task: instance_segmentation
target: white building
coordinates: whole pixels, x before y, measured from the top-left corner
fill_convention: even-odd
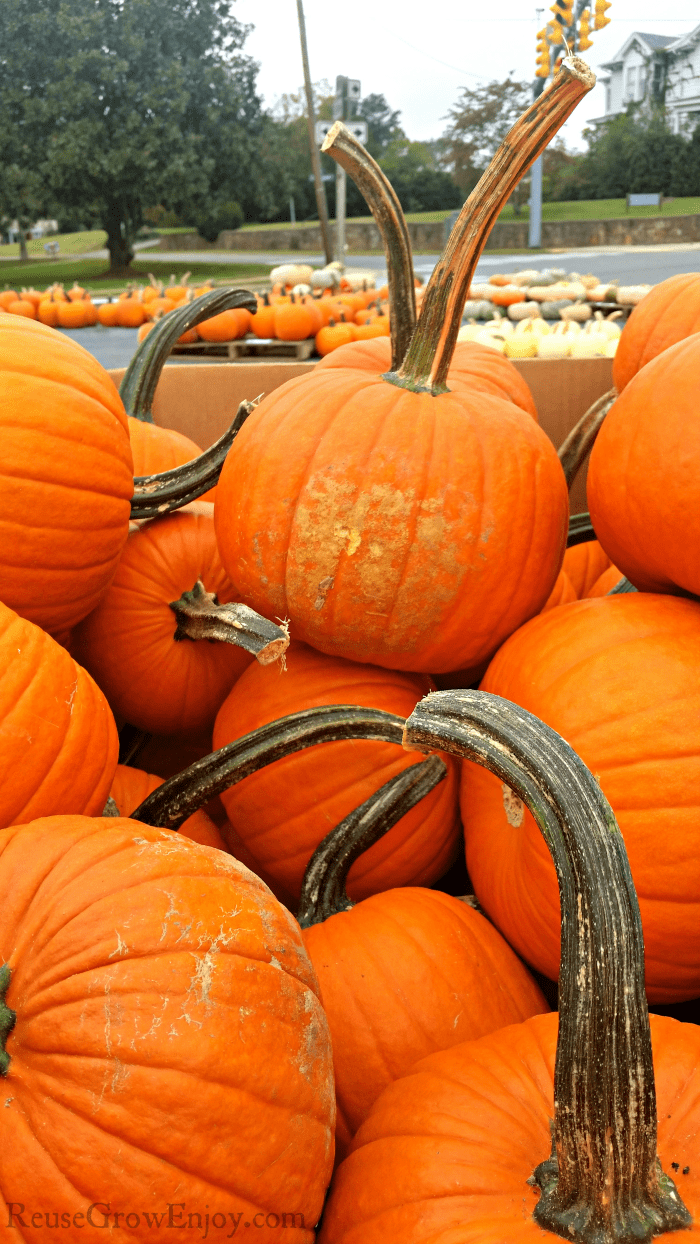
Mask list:
[[[601,65],[601,69],[608,71],[608,76],[603,79],[606,96],[605,115],[591,119],[590,124],[605,122],[624,112],[629,103],[664,103],[672,132],[689,135],[700,122],[700,25],[688,34],[674,37],[637,32],[630,35],[613,60]]]

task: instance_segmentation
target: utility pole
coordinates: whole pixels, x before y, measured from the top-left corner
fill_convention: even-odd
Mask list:
[[[312,166],[323,247],[327,265],[332,259],[332,249],[330,241],[327,206],[321,171],[320,156],[315,137],[315,115],[309,65],[305,23],[302,0],[297,0],[297,6],[307,108],[307,117]]]
[[[347,121],[354,115],[355,107],[361,97],[361,81],[338,75],[336,79],[336,87],[333,108],[333,120]],[[336,163],[336,260],[344,264],[345,260],[346,185],[346,171]]]

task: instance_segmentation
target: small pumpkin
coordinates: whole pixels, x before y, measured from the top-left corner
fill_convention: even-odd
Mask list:
[[[134,767],[118,764],[110,791],[110,795],[117,807],[120,816],[129,817],[148,796],[165,782],[163,778]],[[199,810],[187,819],[179,829],[182,836],[202,845],[226,851],[226,846],[216,825],[204,811]]]

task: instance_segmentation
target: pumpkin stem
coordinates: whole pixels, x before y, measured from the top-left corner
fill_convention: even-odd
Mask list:
[[[374,159],[341,122],[337,121],[327,135],[320,150],[330,155],[350,176],[366,200],[384,241],[387,260],[387,273],[391,319],[392,371],[397,371],[404,357],[416,325],[416,308],[412,253],[409,233],[399,199],[390,183]]]
[[[567,485],[570,489],[574,479],[596,439],[600,429],[608,413],[618,396],[617,389],[613,387],[593,403],[570,432],[560,446],[558,454],[567,481]]]
[[[243,424],[255,408],[256,403],[243,401],[230,428],[211,447],[189,462],[165,472],[134,478],[134,493],[131,503],[131,520],[137,520],[158,517],[179,508],[200,496],[216,484],[229,449]],[[156,327],[148,336],[153,336]]]
[[[567,548],[583,543],[594,541],[598,538],[592,525],[589,512],[585,511],[571,516],[570,515],[567,542]]]
[[[575,56],[567,56],[555,78],[510,130],[481,179],[466,201],[449,239],[442,258],[434,270],[426,289],[419,320],[401,367],[384,376],[389,382],[404,388],[438,394],[447,390],[446,378],[454,350],[464,306],[475,268],[491,229],[507,199],[526,171],[564,123],[579,101],[595,84],[595,76],[583,60]]]
[[[113,818],[120,817],[119,809],[113,797],[110,794],[108,797],[102,813],[102,817]]]
[[[381,710],[341,705],[319,707],[300,711],[265,725],[205,757],[166,781],[131,814],[131,818],[160,828],[178,829],[187,818],[216,795],[278,759],[317,744],[345,739],[374,739],[401,744],[404,720]]]
[[[263,617],[247,605],[238,603],[219,604],[215,594],[207,592],[202,580],[198,580],[191,591],[185,591],[179,599],[169,605],[177,617],[177,625],[174,635],[175,641],[198,640],[222,641],[236,645],[253,654],[262,665],[267,665],[282,657],[290,642],[287,626],[278,626]]]
[[[6,1001],[6,993],[10,983],[11,975],[11,970],[8,964],[4,963],[0,968],[0,1075],[6,1076],[9,1068],[10,1058],[5,1048],[7,1039],[16,1022],[16,1012],[8,1007]]]
[[[447,769],[440,757],[432,756],[427,760],[410,766],[384,784],[377,792],[353,811],[322,840],[311,857],[303,879],[297,919],[302,929],[323,921],[332,915],[349,909],[354,905],[346,893],[347,876],[354,861],[394,827],[402,817],[447,776]]]
[[[540,1227],[579,1244],[639,1244],[663,1232],[689,1227],[691,1219],[671,1179],[662,1172],[657,1156],[657,1115],[650,1032],[644,982],[644,954],[640,913],[623,840],[610,806],[592,774],[562,738],[527,711],[499,697],[478,691],[443,691],[423,699],[406,722],[405,745],[425,751],[440,749],[484,766],[515,792],[531,811],[552,856],[559,883],[561,910],[561,965],[559,985],[559,1029],[554,1078],[553,1152],[533,1173],[541,1194],[533,1215]]]
[[[244,307],[253,313],[257,310],[257,301],[250,291],[223,287],[209,292],[169,312],[157,327],[151,330],[138,346],[120,385],[120,395],[128,414],[145,422],[153,423],[152,406],[160,374],[171,349],[182,334],[204,320],[229,309]]]

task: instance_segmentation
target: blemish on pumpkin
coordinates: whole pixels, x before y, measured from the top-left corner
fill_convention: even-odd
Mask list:
[[[510,825],[517,828],[522,825],[524,818],[524,804],[506,784],[502,784],[503,802],[507,820]]]
[[[352,556],[360,546],[362,538],[360,531],[355,528],[349,528],[340,526],[336,526],[334,534],[337,538],[344,541],[347,540],[347,546],[346,551],[348,556]]]
[[[110,959],[116,955],[124,953],[128,953],[128,946],[122,939],[118,930],[115,930],[117,941],[117,946],[115,950],[111,952],[108,957]]]
[[[318,583],[318,593],[314,605],[315,611],[320,611],[324,606],[327,594],[332,588],[334,584],[334,576],[327,576]]]

